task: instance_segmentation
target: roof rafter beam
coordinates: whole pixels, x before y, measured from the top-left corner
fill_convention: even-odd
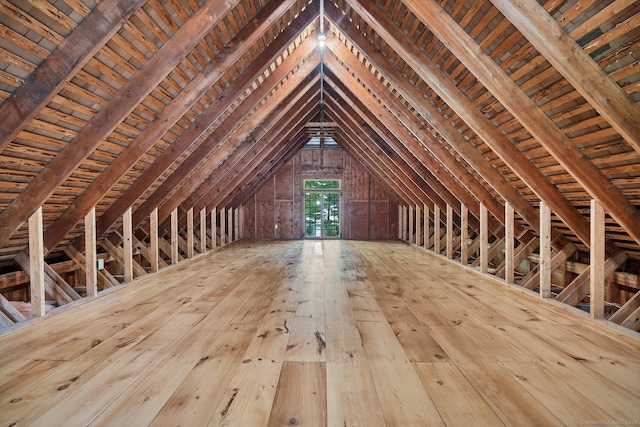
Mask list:
[[[220,20],[238,4],[240,0],[230,0],[223,2],[211,0],[201,7],[156,53],[111,99],[59,154],[47,165],[0,215],[0,246],[1,248],[20,227],[53,193],[93,151],[135,108],[205,36]]]
[[[181,135],[174,142],[123,194],[98,220],[97,229],[98,235],[102,235],[119,219],[126,208],[141,196],[152,183],[161,176],[182,154],[216,119],[226,108],[225,101],[212,105]],[[258,103],[307,56],[313,47],[312,43],[305,41],[296,48],[262,83],[238,108],[220,127],[213,132],[219,139],[208,137],[191,156],[206,156],[218,143],[226,133],[230,132],[238,122],[234,122],[233,117],[241,121],[241,114],[249,114],[252,103]],[[149,214],[162,200],[164,195],[157,191],[151,196],[153,200],[144,203],[149,209]],[[196,167],[198,161],[186,159],[187,166],[179,166],[179,173],[189,173],[188,167]],[[179,185],[180,181],[179,175],[175,175],[176,171],[167,180],[172,181],[163,188],[170,188],[170,185]],[[134,224],[137,225],[147,218],[142,214],[138,215],[134,214]],[[244,91],[247,87],[236,86],[238,90]],[[227,101],[235,101],[235,97],[228,96]],[[244,81],[244,77],[239,77],[239,81]]]
[[[443,198],[420,173],[416,171],[417,166],[415,161],[405,156],[405,152],[400,152],[400,144],[384,127],[377,119],[360,105],[356,95],[344,92],[344,88],[327,73],[326,80],[330,89],[327,93],[335,102],[335,111],[350,119],[354,127],[349,130],[358,133],[362,141],[368,141],[367,146],[372,148],[376,147],[380,149],[380,160],[386,162],[390,168],[398,174],[398,178],[412,183],[417,190],[413,193],[422,203],[427,200],[445,207],[446,203]],[[380,147],[381,143],[385,143],[386,147]]]
[[[399,188],[398,193],[401,200],[408,204],[422,204],[428,198],[417,184],[403,176],[397,165],[393,164],[385,152],[372,140],[370,135],[365,134],[360,128],[360,123],[343,109],[339,99],[334,98],[334,94],[327,92],[327,99],[332,102],[327,104],[327,109],[341,126],[341,142],[350,154],[364,165],[368,166],[372,172],[384,181],[394,184]],[[423,194],[422,198],[418,195]]]
[[[230,137],[226,144],[214,153],[194,174],[189,174],[196,167],[187,163],[199,164],[202,160],[207,158],[208,152],[204,152],[198,155],[194,152],[156,191],[160,199],[157,204],[147,203],[152,199],[148,198],[143,205],[136,212],[141,211],[145,205],[147,210],[159,205],[159,220],[162,221],[169,216],[173,209],[179,207],[186,198],[201,185],[207,177],[220,163],[225,158],[243,142],[268,115],[270,109],[264,108],[259,108],[249,117],[250,113],[260,106],[263,102],[263,92],[258,89],[254,92],[256,96],[252,100],[253,94],[236,110],[207,139],[218,143],[225,140],[229,134],[241,124],[239,129]],[[302,97],[305,92],[300,91],[301,86],[306,87],[313,84],[315,78],[312,72],[318,65],[319,59],[318,54],[313,54],[310,60],[306,62],[275,91],[270,98],[264,100],[275,106],[286,100],[291,93],[296,97]],[[160,205],[169,189],[180,188],[171,198]],[[177,170],[186,165],[183,172]],[[286,114],[285,109],[278,114]],[[173,178],[174,184],[168,182]],[[144,214],[142,220],[147,218]]]
[[[456,85],[445,76],[425,54],[421,51],[397,28],[393,22],[376,7],[366,9],[359,0],[349,0],[357,11],[414,70],[485,143],[541,198],[545,200],[581,240],[590,238],[588,222],[554,186],[516,148],[459,90]],[[459,134],[458,130],[440,115],[435,108],[422,99],[416,99],[415,88],[409,94],[413,105],[456,149],[483,177],[489,183],[498,183],[494,187],[505,199],[510,202],[531,227],[537,230],[539,226],[539,217],[537,212],[484,158],[474,147]],[[390,75],[394,84],[402,85],[398,78]]]
[[[490,185],[506,200],[509,201],[531,227],[537,230],[539,226],[539,214],[498,171],[494,169],[484,157],[470,145],[452,124],[441,116],[434,106],[426,101],[414,86],[401,77],[384,56],[372,46],[368,39],[364,36],[347,21],[341,19],[342,15],[330,8],[329,18],[340,30],[394,87],[420,114],[465,160]],[[380,13],[369,17],[369,24],[380,34],[386,36],[385,41],[393,47],[399,49],[398,52],[408,64],[412,65],[425,81],[435,85],[434,90],[440,90],[439,95],[442,99],[449,102],[455,97],[463,104],[459,116],[464,119],[465,108],[471,103],[457,91],[450,90],[448,95],[441,90],[450,86],[443,82],[442,87],[439,86],[434,69],[430,71],[422,68],[429,66],[429,59],[424,56],[420,50],[412,49],[413,45],[399,30],[394,30],[393,22],[387,30],[388,18]],[[470,122],[483,124],[484,118],[480,113],[480,117],[469,117]],[[444,153],[432,151],[435,156],[445,158]],[[504,213],[495,215],[499,218],[504,218]],[[425,146],[431,150],[432,143]],[[588,223],[583,225],[588,229]],[[521,161],[525,161],[520,154]]]
[[[269,149],[269,155],[256,156],[252,158],[248,170],[242,170],[240,175],[242,184],[233,188],[226,196],[220,199],[219,206],[237,206],[241,204],[255,193],[283,167],[300,149],[302,145],[308,141],[308,137],[302,127],[290,129],[287,136],[280,135],[277,144]],[[312,108],[309,112],[308,120],[314,116]]]
[[[634,103],[624,91],[562,28],[538,3],[527,0],[490,0],[493,4],[524,36],[612,126],[636,152],[640,153],[640,105]]]
[[[413,139],[409,134],[394,121],[388,120],[391,116],[374,100],[370,100],[366,92],[359,83],[353,81],[353,77],[333,59],[326,60],[328,70],[337,73],[335,81],[329,73],[328,80],[332,88],[343,101],[340,108],[356,125],[363,120],[375,135],[362,131],[373,143],[375,136],[382,137],[387,145],[394,151],[390,154],[385,152],[395,166],[403,172],[427,197],[431,203],[438,205],[445,210],[447,204],[460,207],[459,199],[444,185],[431,172],[404,144],[401,139]],[[420,197],[420,202],[424,203],[426,199]]]
[[[337,63],[335,59],[330,58],[326,61],[329,69],[337,73],[338,77],[343,83],[342,91],[350,91],[346,87],[359,89],[357,93],[347,96],[354,107],[359,106],[358,115],[374,115],[391,133],[390,139],[397,140],[400,145],[397,149],[415,158],[414,165],[416,172],[425,177],[427,182],[442,199],[439,209],[446,210],[446,204],[451,205],[457,214],[461,214],[461,201],[467,206],[477,219],[479,218],[480,210],[479,202],[456,180],[446,171],[442,171],[440,165],[425,155],[424,150],[413,137],[423,138],[424,132],[411,133],[410,129],[401,126],[379,103],[373,96],[372,93],[381,98],[385,105],[395,111],[398,116],[407,115],[405,107],[401,105],[397,98],[393,97],[385,87],[358,61],[350,61],[345,57],[347,49],[340,49],[336,48],[338,57],[342,60],[348,62],[352,72],[356,72],[359,79],[365,83],[370,92],[362,89],[361,83],[355,80],[353,75]],[[504,213],[502,207],[492,199],[490,205],[497,213]],[[502,227],[498,224],[492,224],[492,232],[500,234]],[[335,39],[327,45],[333,50],[336,41]],[[438,174],[433,173],[432,168],[442,172]],[[450,153],[446,152],[447,157],[452,157]],[[362,111],[366,108],[372,113]],[[465,169],[463,173],[453,172],[464,175]],[[501,218],[496,214],[497,220]],[[412,127],[415,131],[417,126]]]
[[[284,13],[294,0],[290,0],[278,6],[274,3],[264,9],[256,16],[255,23],[244,27],[234,39],[233,48],[227,48],[207,64],[203,69],[187,86],[135,140],[124,149],[120,154],[75,200],[73,206],[69,208],[46,230],[44,238],[45,247],[52,250],[87,212],[107,194],[163,135],[172,128],[207,91],[237,62],[280,16]],[[227,89],[219,101],[210,106],[206,114],[202,114],[190,126],[192,132],[183,132],[171,145],[174,149],[170,152],[174,158],[183,152],[173,146],[190,146],[207,126],[198,127],[204,122],[210,124],[216,120],[246,89],[293,41],[302,29],[309,25],[313,19],[313,15],[307,13],[298,17],[295,24],[279,35],[237,80]],[[124,212],[139,196],[132,198],[135,193],[128,192],[117,200],[117,217],[121,217]],[[138,179],[139,187],[148,188],[155,180],[150,173],[143,179]],[[158,171],[159,167],[152,170]]]
[[[228,197],[229,193],[239,186],[244,187],[241,183],[244,175],[253,171],[250,165],[254,159],[268,157],[272,149],[283,143],[282,138],[292,137],[304,123],[313,117],[313,103],[317,101],[316,96],[317,90],[314,86],[318,79],[310,76],[305,84],[292,92],[289,96],[291,98],[282,103],[287,107],[282,106],[276,110],[259,125],[253,129],[250,139],[241,147],[235,150],[224,163],[211,174],[182,204],[183,208],[193,206],[197,210],[205,208],[208,212],[215,207],[225,205],[220,203],[221,199]]]
[[[119,30],[134,12],[144,4],[147,0],[103,0],[95,7],[38,67],[21,86],[0,107],[0,153],[27,126],[28,122],[36,116],[62,88]]]
[[[364,148],[365,144],[357,135],[353,135],[352,129],[345,127],[343,132],[337,135],[336,139],[349,155],[355,159],[369,174],[377,179],[388,192],[396,197],[398,201],[407,204],[414,204],[419,203],[411,193],[405,184],[393,178],[387,166],[378,159],[374,159],[374,152]],[[339,118],[335,121],[344,121]],[[331,111],[330,105],[327,110]]]
[[[494,96],[592,197],[600,202],[611,215],[637,243],[640,243],[640,213],[622,193],[599,170],[546,115],[482,49],[457,23],[453,18],[433,0],[402,0],[407,6],[474,75]],[[567,224],[579,237],[585,245],[589,246],[588,230],[574,229],[577,224],[573,221],[567,221],[566,217],[574,210],[573,206],[559,209],[553,207],[547,191],[539,195]],[[527,180],[530,186],[536,181]],[[525,163],[533,166],[529,161]]]
[[[455,193],[457,198],[465,204],[478,219],[479,217],[479,202],[482,201],[499,221],[503,221],[504,213],[502,207],[482,185],[464,168],[456,160],[431,133],[425,131],[424,126],[417,121],[416,117],[410,115],[406,108],[360,61],[346,59],[353,56],[344,44],[332,37],[328,40],[327,45],[341,61],[348,61],[350,69],[390,111],[392,111],[399,123],[406,127],[411,134],[402,139],[408,147],[421,162],[440,179],[444,179],[443,184],[449,188],[460,187]],[[419,145],[414,137],[418,140],[429,140],[428,144]],[[426,156],[427,149],[433,156]],[[367,94],[367,98],[373,99],[373,95]],[[457,179],[453,180],[446,178],[452,176]],[[468,196],[461,195],[464,191]],[[369,106],[372,101],[366,102]]]

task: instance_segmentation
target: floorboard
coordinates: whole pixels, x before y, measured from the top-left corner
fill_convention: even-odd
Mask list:
[[[66,310],[61,310],[0,335],[0,425],[182,426],[455,426],[632,424],[640,422],[640,341],[509,288],[429,252],[400,242],[312,241],[241,242],[189,260]]]

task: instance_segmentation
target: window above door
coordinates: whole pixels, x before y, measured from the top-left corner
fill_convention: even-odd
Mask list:
[[[305,179],[303,185],[304,191],[335,191],[340,190],[341,186],[341,181],[337,179]]]

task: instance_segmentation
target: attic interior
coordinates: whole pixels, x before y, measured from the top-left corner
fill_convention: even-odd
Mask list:
[[[224,286],[206,280],[261,269],[257,260],[274,265],[273,277],[302,295],[314,274],[323,276],[326,329],[308,329],[330,352],[330,342],[348,339],[329,336],[330,311],[330,277],[347,284],[343,294],[353,311],[363,345],[371,334],[354,298],[380,305],[376,320],[394,332],[414,375],[445,372],[418,365],[437,360],[414,358],[394,320],[393,305],[404,304],[413,317],[399,322],[434,334],[420,343],[438,345],[456,379],[477,390],[463,352],[446,345],[451,336],[474,343],[474,333],[503,318],[515,331],[524,328],[515,306],[540,321],[547,335],[556,335],[553,352],[538,356],[576,367],[572,378],[596,377],[588,385],[610,391],[605,400],[566,380],[586,400],[564,418],[534,390],[548,377],[565,378],[556,369],[526,371],[541,382],[535,384],[504,374],[509,386],[520,387],[557,418],[539,418],[544,425],[580,423],[585,406],[600,405],[592,419],[638,420],[640,369],[637,358],[640,309],[640,3],[630,0],[139,0],[0,0],[0,348],[12,348],[1,356],[3,411],[34,422],[46,413],[22,403],[11,407],[21,390],[37,389],[43,372],[63,372],[64,363],[107,344],[117,331],[103,324],[102,338],[88,339],[91,345],[62,351],[66,331],[80,330],[91,322],[89,306],[100,316],[121,311],[128,294],[144,300],[144,284],[184,280],[179,274],[200,277],[206,287]],[[437,307],[435,296],[422,294],[428,288],[459,305],[440,305],[448,314],[434,322],[416,315],[415,300],[383,291],[391,276],[416,283],[402,291]],[[319,365],[284,365],[270,395],[270,414],[252,419],[275,425],[284,378],[293,381]],[[478,398],[493,417],[486,424],[513,424],[508,415],[534,416],[505,407],[485,389]],[[384,377],[371,366],[386,425],[402,425],[402,416],[385,407]],[[508,352],[488,352],[484,372],[497,372],[497,362],[533,363]],[[328,391],[322,407],[326,423],[343,425],[343,405],[331,404]],[[186,284],[183,292],[167,290],[167,295],[200,306],[193,289]],[[30,356],[26,341],[42,336],[40,356]],[[443,424],[462,425],[463,418],[447,418],[447,409],[436,404]],[[455,281],[462,278],[488,287],[476,294]],[[295,362],[330,364],[322,353]],[[472,307],[480,299],[492,314],[482,318]],[[470,311],[478,323],[459,333]],[[419,287],[438,276],[444,288]],[[242,393],[230,387],[231,402],[243,402]],[[17,386],[27,372],[35,372],[33,381]],[[224,405],[216,414],[241,411]],[[563,336],[583,354],[561,344]],[[278,335],[290,329],[278,319]],[[437,392],[426,387],[431,400],[437,403]],[[212,426],[225,420],[208,417]]]

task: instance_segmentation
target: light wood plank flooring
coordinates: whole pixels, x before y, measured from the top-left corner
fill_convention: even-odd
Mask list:
[[[416,247],[397,242],[295,241],[260,243],[239,243],[185,262],[93,300],[0,335],[0,425],[131,426],[405,426],[584,425],[640,422],[640,342],[499,284]]]

